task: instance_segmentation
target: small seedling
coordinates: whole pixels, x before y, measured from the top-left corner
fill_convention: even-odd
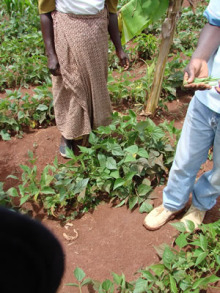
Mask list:
[[[69,283],[65,285],[70,286],[78,287],[79,288],[79,292],[82,293],[82,287],[87,285],[92,282],[90,278],[85,278],[85,273],[82,269],[77,267],[74,271],[74,276],[78,282],[79,283]]]

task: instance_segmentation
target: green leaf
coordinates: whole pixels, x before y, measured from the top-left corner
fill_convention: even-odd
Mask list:
[[[69,149],[71,148],[66,147],[65,150],[66,157],[71,159],[75,159],[76,157],[73,151],[74,150]]]
[[[208,253],[206,252],[204,252],[200,254],[196,260],[195,266],[198,266],[208,255]]]
[[[111,171],[110,176],[116,179],[120,178],[120,175],[118,170],[112,172]]]
[[[157,20],[165,13],[168,6],[168,0],[159,1],[153,0],[155,1],[148,0],[142,1],[130,0],[126,4],[122,6],[121,10],[122,32],[122,37],[121,37],[123,45],[141,32],[149,25]]]
[[[101,167],[104,168],[106,167],[106,156],[103,154],[99,153],[98,155],[98,159]]]
[[[92,155],[94,152],[95,151],[91,148],[84,147],[79,145],[79,146],[81,153],[88,154],[88,155]]]
[[[147,202],[149,201],[144,201],[146,202],[143,202],[139,210],[140,213],[146,213],[144,212],[148,213],[152,210],[153,206],[149,203]]]
[[[142,196],[147,194],[152,188],[153,187],[143,184],[142,184],[138,186],[138,190],[137,191],[139,196]]]
[[[115,159],[112,157],[108,157],[106,163],[106,168],[110,170],[114,170],[117,169],[117,165]]]
[[[141,278],[139,278],[136,282],[134,291],[132,292],[135,293],[141,293],[146,292],[146,291],[148,288],[148,281]]]
[[[122,200],[117,206],[116,204],[116,208],[120,207],[124,205],[126,200]]]
[[[19,196],[16,188],[12,187],[11,188],[7,190],[7,194],[10,196],[14,197],[18,197]]]
[[[98,142],[98,137],[95,137],[97,136],[93,133],[95,132],[91,132],[89,136],[89,143],[92,145],[96,145]]]
[[[136,158],[132,155],[130,154],[126,156],[124,162],[125,163],[131,162],[135,162],[136,160]]]
[[[0,134],[3,140],[7,141],[11,139],[10,134],[5,131],[6,130],[2,130],[1,129]]]
[[[39,104],[37,108],[35,109],[40,111],[44,111],[48,110],[48,106],[44,104]]]
[[[193,221],[189,220],[186,220],[185,223],[185,225],[188,231],[191,233],[195,230],[195,223],[194,225]]]
[[[76,194],[80,193],[85,189],[86,189],[87,186],[89,181],[89,178],[85,178],[87,179],[80,179],[76,184],[74,190],[74,194]]]
[[[90,278],[86,278],[81,284],[81,286],[87,285],[91,283],[92,283],[92,279]]]
[[[154,264],[156,265],[152,265],[149,267],[156,275],[160,277],[164,271],[165,270],[165,266],[162,264]]]
[[[129,200],[129,209],[132,210],[138,202],[138,197],[134,196],[135,197],[130,197]]]
[[[86,188],[84,188],[79,194],[77,197],[77,198],[79,202],[83,202],[84,199],[86,194]]]
[[[113,145],[112,149],[111,152],[112,150],[112,155],[117,156],[124,156],[124,153],[120,145]]]
[[[137,154],[141,157],[146,158],[150,157],[149,156],[148,152],[143,148],[141,148],[139,149]]]
[[[75,283],[68,283],[64,285],[68,286],[79,287],[79,284]]]
[[[208,242],[206,237],[202,234],[200,234],[200,245],[204,252],[205,251],[206,251],[208,246]]]
[[[79,282],[83,280],[82,279],[86,276],[85,275],[84,271],[80,268],[77,267],[74,271],[74,275],[75,277]]]
[[[105,181],[105,182],[103,186],[103,189],[108,193],[110,193],[112,186],[112,182],[109,180]]]
[[[177,223],[168,223],[175,228],[180,232],[185,232],[186,230],[184,223],[180,222],[175,222]]]
[[[177,286],[176,287],[176,282],[172,275],[169,275],[170,279],[170,288],[172,293],[178,293]]]
[[[19,191],[22,197],[25,195],[25,190],[23,185],[19,185],[18,188],[19,186]]]
[[[20,168],[24,171],[29,174],[31,173],[31,168],[27,167],[29,166],[24,165],[20,165]]]
[[[125,180],[121,178],[120,178],[116,179],[116,180],[114,184],[113,190],[114,190],[121,186],[125,184]]]
[[[24,119],[24,115],[25,116],[23,111],[19,111],[18,114],[18,120],[22,119],[23,117]]]
[[[143,277],[152,282],[155,281],[156,278],[151,274],[151,272],[144,270],[146,271],[141,271]]]
[[[181,233],[177,238],[176,237],[175,243],[181,248],[185,247],[188,243],[187,239],[188,235],[188,234]]]
[[[192,289],[197,289],[197,288],[201,289],[206,287],[208,284],[213,283],[214,283],[220,280],[220,278],[214,275],[209,276],[204,278],[201,278],[195,282],[192,286]]]
[[[20,201],[20,205],[24,204],[25,202],[31,198],[32,197],[28,194],[23,197],[21,197]]]
[[[112,274],[113,276],[114,281],[117,285],[121,285],[121,284],[123,280],[123,275],[121,276],[113,272]]]
[[[164,251],[162,259],[163,259],[163,262],[166,267],[170,269],[171,268],[171,264],[172,264],[175,258],[175,255],[174,254],[168,246],[166,246]]]
[[[136,174],[136,172],[132,171],[127,173],[125,171],[126,174],[125,179],[126,183],[129,182],[129,184],[132,183],[131,181]]]
[[[41,190],[41,193],[46,194],[55,194],[56,193],[53,188],[52,188],[48,186],[44,186]]]
[[[108,280],[105,280],[102,284],[102,288],[106,291],[108,292],[113,286],[113,283],[111,281],[107,279]]]
[[[137,154],[138,152],[138,146],[137,145],[134,145],[130,146],[124,149],[124,151],[125,151],[133,155]]]
[[[13,175],[9,175],[8,174],[7,179],[10,178],[17,180],[18,180],[20,179],[16,176]]]

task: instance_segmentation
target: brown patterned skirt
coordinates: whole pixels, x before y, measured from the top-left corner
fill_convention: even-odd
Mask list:
[[[108,55],[107,11],[106,9],[95,15],[78,15],[61,13],[56,11],[53,15],[55,42],[55,46],[60,66],[61,76],[52,76],[55,115],[57,126],[63,136],[67,139],[75,139],[83,135],[89,134],[91,130],[103,125],[107,125],[110,121],[111,111],[112,113],[109,95],[107,89]]]

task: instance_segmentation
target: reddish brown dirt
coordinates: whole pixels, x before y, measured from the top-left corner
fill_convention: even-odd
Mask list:
[[[112,207],[111,204],[103,203],[93,212],[85,215],[81,218],[70,222],[74,226],[69,226],[68,230],[57,221],[48,219],[43,210],[32,207],[34,211],[34,217],[39,220],[51,230],[55,234],[62,244],[66,258],[66,267],[65,274],[60,287],[59,293],[65,293],[78,292],[78,288],[68,287],[64,284],[74,282],[73,271],[76,267],[81,267],[85,272],[88,277],[102,281],[107,278],[111,279],[111,271],[120,274],[124,273],[128,281],[136,279],[138,275],[134,275],[137,270],[153,263],[158,263],[158,258],[154,247],[164,243],[171,244],[177,232],[171,225],[167,224],[158,231],[151,232],[146,230],[142,225],[145,215],[139,213],[137,209],[132,212],[125,207],[117,208]],[[16,185],[15,179],[7,179],[8,174],[12,174],[20,176],[21,172],[19,164],[28,164],[28,150],[33,151],[35,156],[38,158],[37,163],[38,170],[42,171],[45,166],[53,162],[55,156],[58,156],[60,162],[66,161],[59,156],[58,149],[60,136],[56,126],[45,129],[36,130],[24,135],[23,139],[12,138],[11,141],[0,141],[0,181],[5,182],[5,189]],[[168,111],[160,114],[155,121],[164,120],[164,119],[175,120],[175,126],[181,129],[190,96],[183,96],[178,100],[168,104]],[[212,210],[208,212],[205,221],[207,223],[219,219],[220,200]],[[155,205],[161,204],[162,198],[162,192],[163,186],[156,188],[156,193],[158,197],[155,201]],[[63,237],[63,233],[72,236],[78,235],[76,240],[69,242]],[[211,167],[211,162],[207,161],[201,169],[200,174]],[[83,292],[92,292],[85,288]]]

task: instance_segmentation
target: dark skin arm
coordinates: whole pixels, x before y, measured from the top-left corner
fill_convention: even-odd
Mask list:
[[[129,67],[129,59],[127,55],[124,51],[122,47],[121,42],[120,34],[118,28],[118,23],[117,14],[115,13],[109,13],[109,24],[108,29],[110,37],[115,47],[116,51],[116,53],[120,61],[120,66],[124,67],[124,68],[126,71]]]
[[[60,75],[59,63],[58,60],[55,49],[54,41],[53,20],[51,16],[51,13],[48,13],[40,15],[41,27],[44,42],[46,51],[46,54],[48,58],[48,67],[52,75]],[[116,49],[116,53],[118,57],[120,60],[120,64],[126,71],[129,67],[129,60],[122,47],[121,42],[118,26],[117,14],[110,13],[109,20],[109,25],[108,29],[109,31],[110,37]]]
[[[51,16],[51,13],[47,13],[45,14],[41,14],[40,16],[41,28],[47,56],[48,60],[48,69],[50,70],[51,74],[56,76],[61,74],[60,73],[59,64],[55,49],[54,38],[53,24],[53,20]]]
[[[211,25],[210,24],[206,24],[201,33],[199,39],[197,47],[191,58],[190,62],[186,68],[184,76],[184,81],[188,83],[184,87],[202,90],[211,88],[210,86],[203,83],[198,84],[194,84],[193,82],[195,78],[204,78],[208,77],[208,66],[207,64],[209,59],[212,55],[218,48],[220,45],[220,27]]]

